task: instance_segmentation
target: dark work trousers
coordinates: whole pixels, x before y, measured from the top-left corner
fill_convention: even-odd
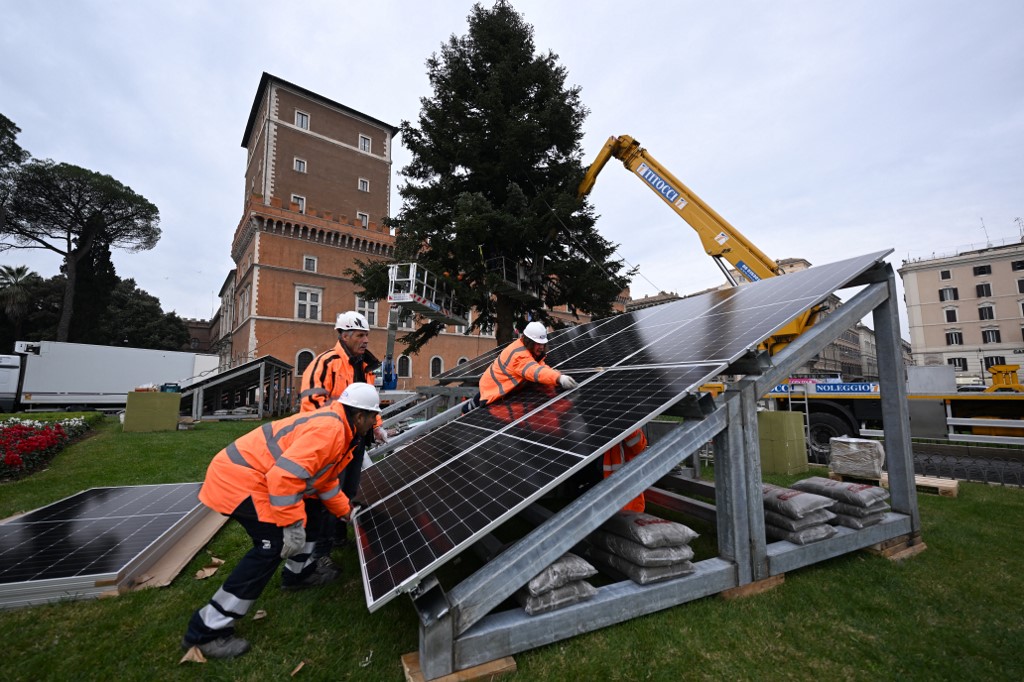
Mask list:
[[[343,546],[347,538],[347,523],[337,518],[321,505],[322,509],[321,518],[321,531],[317,537],[313,557],[317,558],[330,555],[333,547],[338,546]],[[353,451],[353,458],[342,471],[339,480],[341,489],[351,503],[357,496],[366,446],[360,443]]]
[[[233,633],[235,622],[244,617],[269,582],[282,559],[283,529],[271,523],[260,521],[250,496],[229,516],[241,524],[252,539],[253,548],[246,553],[208,603],[193,613],[184,639],[191,644],[201,644]],[[282,584],[293,584],[307,577],[315,568],[311,555],[313,542],[307,542],[300,553],[288,559],[282,575]],[[307,537],[316,538],[320,530],[320,501],[313,498],[305,498]]]

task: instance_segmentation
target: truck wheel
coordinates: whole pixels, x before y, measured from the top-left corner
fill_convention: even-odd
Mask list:
[[[848,436],[853,432],[846,420],[831,414],[823,413],[812,413],[809,417],[809,431],[808,458],[811,463],[820,464],[828,464],[830,460],[830,439],[835,437]]]

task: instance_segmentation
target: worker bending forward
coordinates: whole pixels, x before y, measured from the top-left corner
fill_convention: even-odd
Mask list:
[[[527,382],[534,382],[569,389],[577,387],[577,383],[573,378],[550,367],[544,361],[548,341],[546,329],[540,322],[533,321],[527,324],[520,338],[506,347],[482,376],[479,383],[480,391],[463,406],[462,413],[467,413],[476,408],[504,398],[519,389]]]
[[[642,430],[638,429],[603,454],[603,477],[607,478],[621,468],[626,462],[630,461],[640,454],[649,444]],[[644,512],[645,508],[645,498],[643,492],[623,507],[623,511]]]
[[[254,543],[209,602],[193,613],[181,646],[186,649],[195,646],[208,658],[231,658],[249,651],[248,641],[234,635],[234,622],[244,617],[272,577],[282,559],[286,559],[281,581],[282,589],[298,589],[319,584],[311,555],[314,542],[307,542],[307,531],[314,539],[321,503],[338,518],[350,515],[350,501],[340,489],[338,477],[364,436],[372,429],[380,411],[376,388],[361,382],[346,388],[339,400],[318,411],[304,412],[264,425],[237,439],[213,457],[198,498],[207,506],[240,522]]]

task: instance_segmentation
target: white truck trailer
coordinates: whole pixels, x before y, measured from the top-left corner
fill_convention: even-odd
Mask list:
[[[139,387],[153,385],[159,388],[165,384],[175,384],[184,388],[217,372],[219,356],[207,354],[45,341],[34,342],[18,341],[15,345],[15,355],[0,355],[0,411],[31,410],[66,410],[89,409],[114,410],[125,406],[128,393]]]

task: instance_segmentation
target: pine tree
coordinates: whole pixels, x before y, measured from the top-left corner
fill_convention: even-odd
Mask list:
[[[610,314],[615,297],[626,287],[633,272],[622,273],[622,262],[612,259],[615,246],[596,232],[592,208],[575,197],[582,175],[581,126],[588,112],[581,102],[579,87],[566,87],[567,72],[554,53],[535,54],[533,30],[509,4],[499,1],[490,10],[475,4],[468,18],[469,30],[464,37],[453,36],[426,62],[433,95],[423,98],[417,126],[403,120],[400,132],[414,159],[402,170],[408,181],[399,188],[404,204],[398,216],[388,222],[396,231],[396,262],[415,261],[436,275],[447,277],[461,301],[477,310],[471,329],[494,326],[499,345],[512,340],[515,325],[529,318],[555,324],[544,309],[563,305],[598,318]],[[528,271],[542,298],[525,299],[500,291],[501,266],[509,273],[520,267]],[[384,299],[386,287],[385,265],[361,263],[354,277],[370,298]],[[412,352],[443,329],[437,321],[401,338]]]

